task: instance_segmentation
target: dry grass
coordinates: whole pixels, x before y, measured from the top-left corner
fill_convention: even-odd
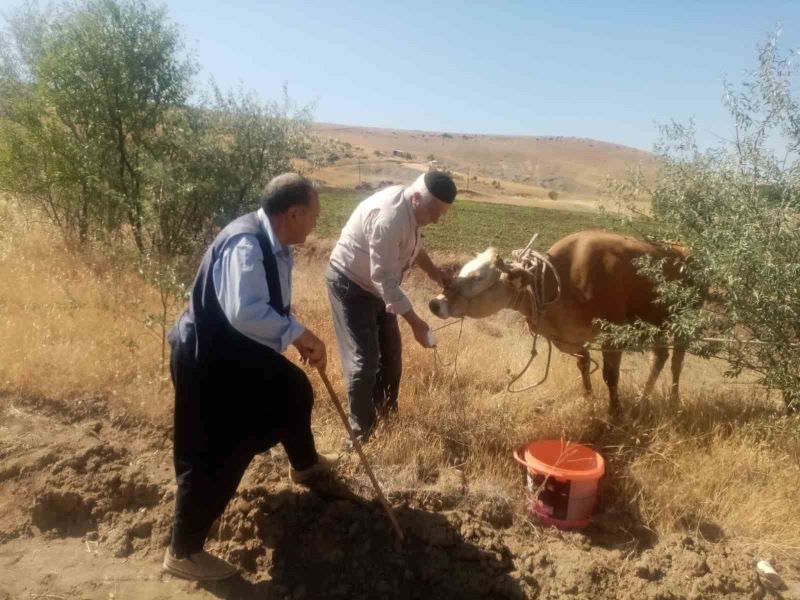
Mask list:
[[[171,391],[168,374],[161,369],[161,330],[152,323],[152,315],[158,312],[158,296],[123,258],[104,255],[92,248],[68,248],[54,231],[24,219],[8,205],[0,205],[0,326],[0,391],[80,401],[92,397],[104,397],[147,416],[159,417],[169,412]]]
[[[593,444],[607,458],[607,474],[603,486],[603,505],[608,514],[635,521],[659,533],[683,529],[696,530],[711,538],[723,534],[778,554],[800,554],[800,512],[796,498],[800,475],[800,420],[784,415],[778,403],[758,389],[723,382],[719,364],[688,360],[682,405],[677,411],[667,406],[663,387],[652,400],[636,404],[633,399],[644,378],[644,356],[626,356],[623,362],[623,400],[627,411],[612,423],[607,417],[606,394],[599,372],[593,376],[597,399],[591,404],[580,399],[576,369],[571,358],[556,355],[550,378],[541,388],[515,396],[504,391],[507,378],[525,364],[530,340],[515,315],[506,312],[486,321],[464,323],[457,372],[437,365],[431,352],[415,345],[404,325],[404,374],[398,416],[382,426],[368,451],[383,479],[398,487],[468,490],[476,494],[502,495],[521,505],[520,473],[511,458],[512,449],[523,442],[543,437],[561,437]],[[76,400],[96,395],[157,420],[168,419],[171,409],[171,385],[161,370],[160,337],[142,322],[159,308],[156,295],[135,272],[116,259],[87,248],[71,252],[43,227],[27,224],[0,203],[0,396],[14,393]],[[297,262],[294,304],[301,320],[330,343],[331,355],[329,373],[335,389],[344,390],[322,276],[328,244],[318,240]],[[344,432],[326,399],[318,377],[309,374],[318,394],[314,425],[320,447],[339,446]],[[452,362],[460,329],[456,325],[438,332],[442,360]],[[415,276],[407,285],[420,307],[433,291]],[[542,370],[543,361],[538,361],[525,379],[533,381]]]

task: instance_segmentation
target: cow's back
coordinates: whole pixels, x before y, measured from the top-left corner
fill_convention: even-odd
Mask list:
[[[640,319],[657,325],[662,323],[666,316],[665,308],[654,302],[654,288],[648,278],[638,273],[636,260],[644,255],[680,257],[680,253],[673,249],[668,250],[654,244],[627,236],[598,230],[577,232],[559,240],[549,249],[548,254],[561,279],[561,296],[558,302],[548,307],[541,324],[542,333],[556,341],[569,342],[570,346],[583,343],[596,335],[597,327],[593,323],[597,318],[620,324]],[[671,263],[668,274],[670,278],[677,276],[677,267]],[[554,285],[553,281],[548,281],[548,296]]]

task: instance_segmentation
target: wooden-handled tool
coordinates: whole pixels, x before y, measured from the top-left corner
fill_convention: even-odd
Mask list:
[[[338,413],[344,424],[354,448],[358,455],[370,479],[374,489],[394,528],[400,540],[405,539],[393,509],[387,500],[383,493],[379,483],[376,478],[363,451],[360,443],[350,425],[349,421],[335,392],[324,370],[318,369],[320,375],[323,382]]]

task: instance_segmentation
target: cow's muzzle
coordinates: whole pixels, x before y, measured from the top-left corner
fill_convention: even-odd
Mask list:
[[[441,295],[429,301],[429,308],[432,314],[440,318],[445,319],[449,317],[448,306],[447,298]]]

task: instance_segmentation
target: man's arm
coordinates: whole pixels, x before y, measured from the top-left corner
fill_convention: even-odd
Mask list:
[[[417,342],[424,347],[429,347],[427,335],[429,328],[428,324],[414,312],[411,302],[400,288],[399,282],[402,272],[402,267],[399,257],[400,236],[398,231],[387,221],[378,221],[373,227],[369,236],[370,260],[370,276],[386,305],[387,312],[398,314],[404,318],[411,328]]]
[[[412,309],[411,302],[400,287],[403,266],[400,260],[400,245],[401,233],[398,228],[388,221],[380,220],[374,223],[367,235],[370,259],[370,279],[386,305],[387,312],[402,315]]]
[[[434,264],[424,248],[421,248],[418,253],[414,264],[422,269],[434,283],[443,289],[450,283],[451,277],[447,271],[437,268]]]
[[[256,239],[249,235],[240,235],[227,244],[213,269],[213,277],[217,298],[224,313],[229,322],[236,330],[250,338],[281,353],[304,333],[305,329],[293,316],[284,316],[273,309],[269,302],[270,298],[263,261],[263,254]]]

